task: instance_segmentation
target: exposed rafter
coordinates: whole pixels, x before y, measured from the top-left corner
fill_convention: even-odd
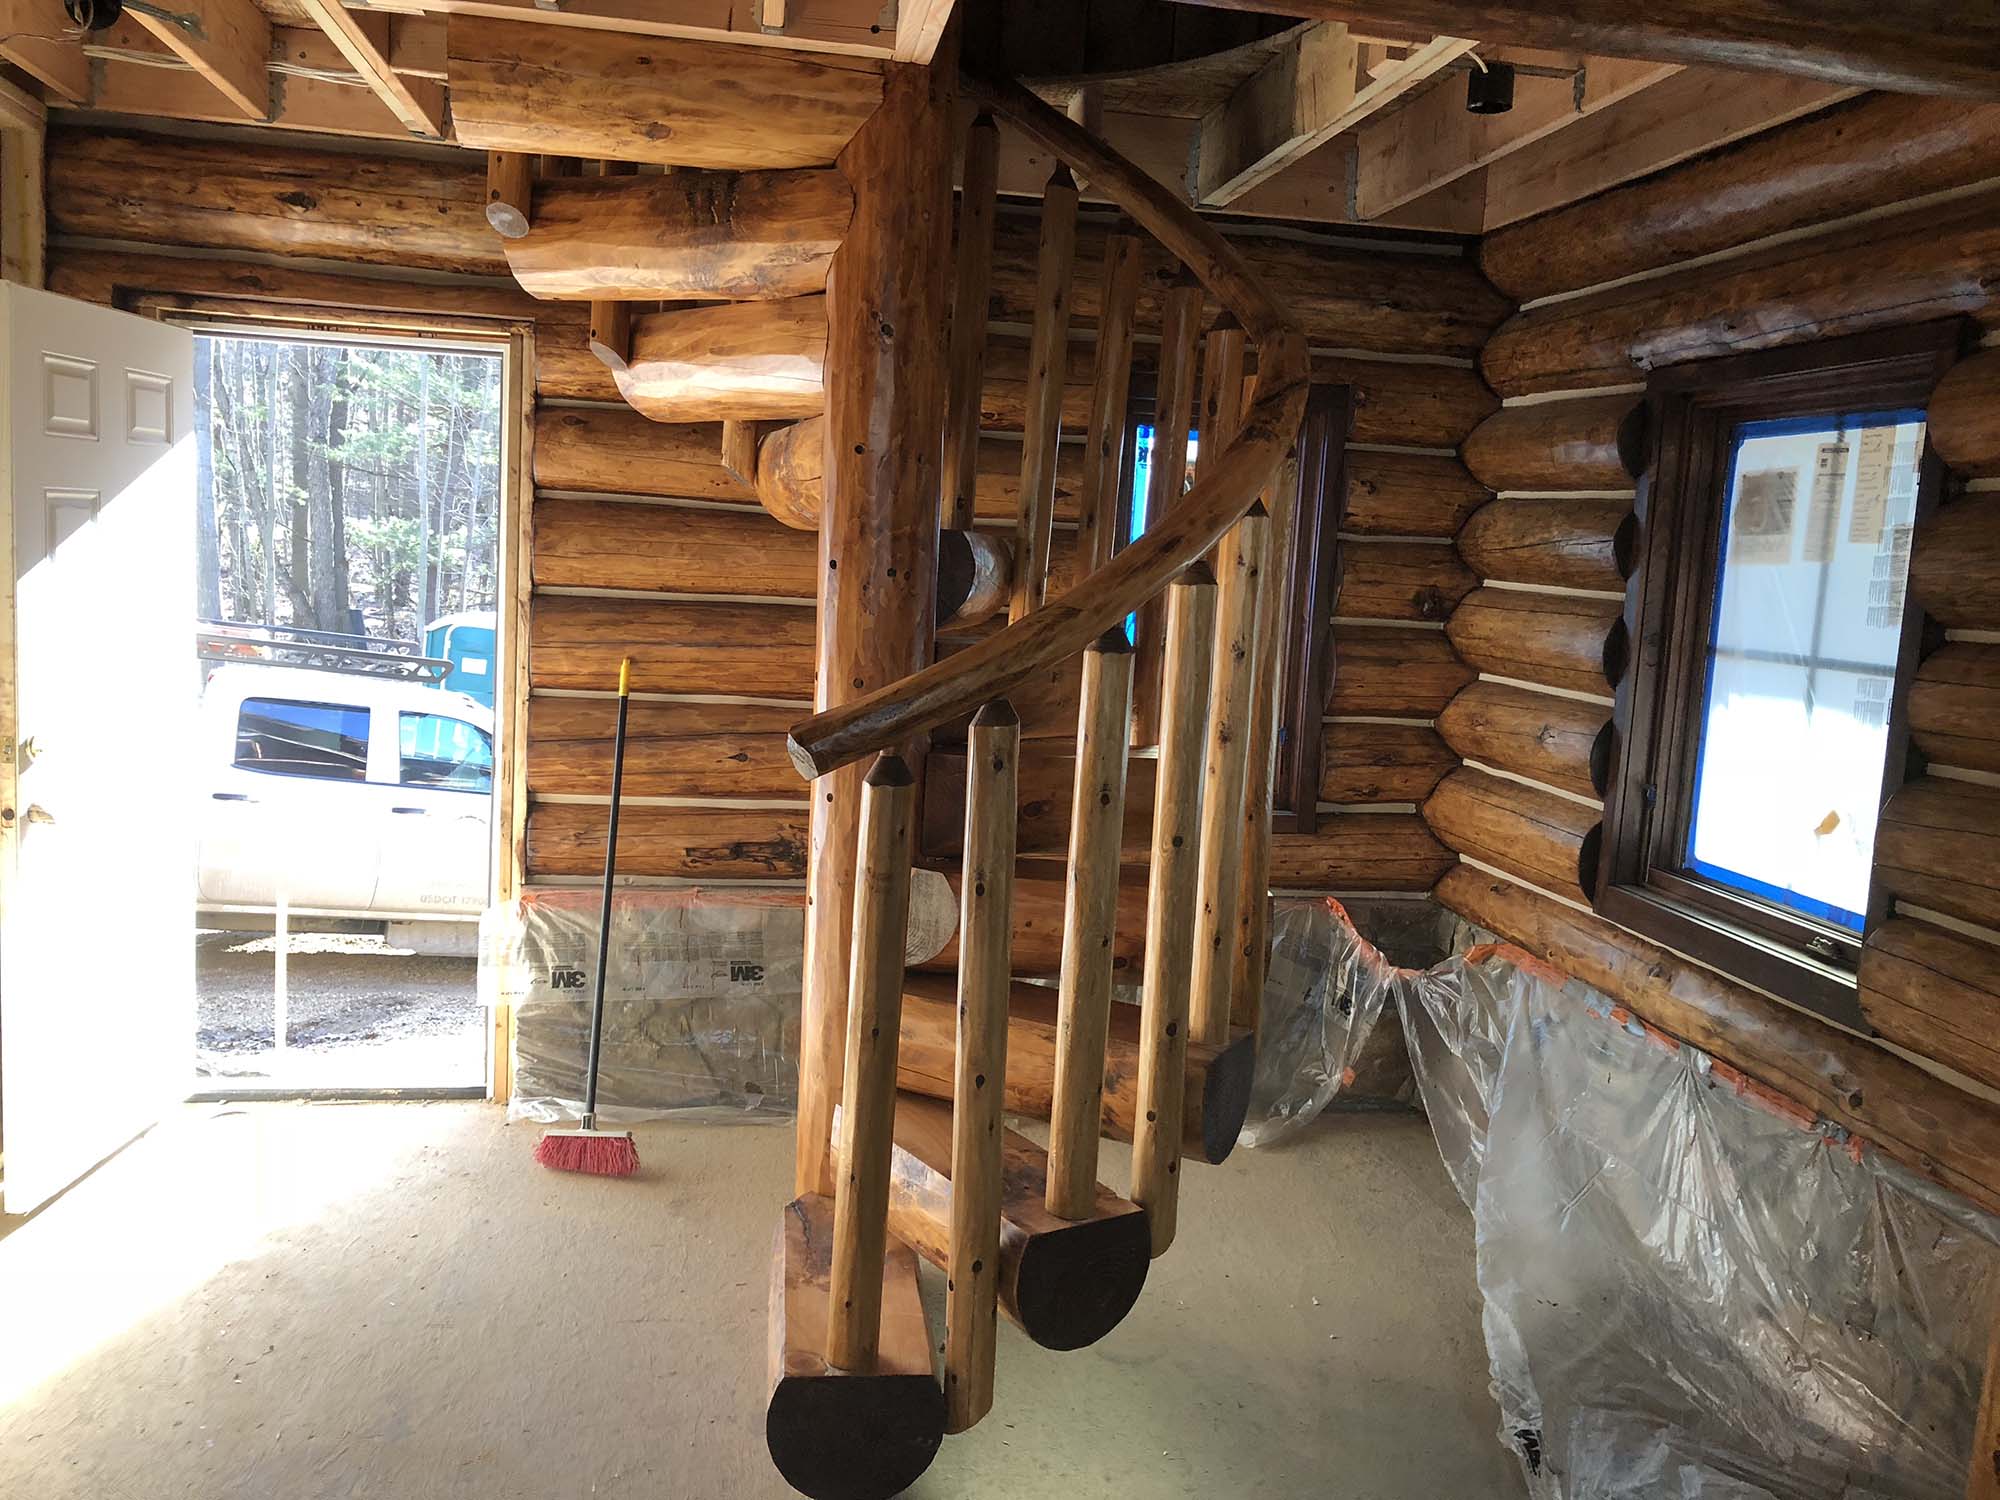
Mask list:
[[[428,80],[406,78],[391,66],[389,17],[350,12],[339,0],[301,0],[302,7],[325,32],[363,81],[412,133],[436,138],[444,135],[444,95],[442,87]]]
[[[263,120],[270,108],[269,61],[273,30],[264,12],[251,0],[174,0],[172,15],[151,8],[130,10],[131,18],[217,89],[244,118]]]
[[[1411,202],[1682,71],[1679,65],[1606,58],[1583,58],[1569,76],[1523,75],[1517,79],[1513,109],[1501,114],[1475,114],[1467,111],[1462,81],[1443,81],[1389,118],[1366,122],[1356,134],[1355,208],[1360,219],[1371,219]],[[1506,61],[1505,51],[1481,56],[1490,61]]]
[[[1742,75],[1707,69],[1689,69],[1574,125],[1492,163],[1486,170],[1486,228],[1490,229],[1544,212],[1825,108],[1860,91],[1793,77]]]
[[[1226,206],[1278,172],[1363,121],[1477,45],[1469,39],[1439,36],[1412,48],[1402,58],[1391,57],[1381,45],[1361,42],[1341,23],[1323,23],[1300,30],[1291,43],[1203,118],[1195,148],[1191,195],[1202,206]]]
[[[88,99],[90,91],[89,62],[73,38],[76,29],[68,20],[60,0],[0,0],[0,57],[22,69],[63,100],[80,104]]]
[[[1468,31],[1525,45],[1595,54],[1788,73],[1840,84],[1899,92],[1959,94],[2000,99],[2000,9],[1987,0],[1907,0],[1876,4],[1828,0],[1681,0],[1669,5],[1649,5],[1640,0],[1190,0],[1197,4],[1364,24],[1381,18],[1446,34]]]

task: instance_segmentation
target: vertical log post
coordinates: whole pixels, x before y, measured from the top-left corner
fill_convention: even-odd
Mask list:
[[[1257,624],[1268,559],[1270,518],[1261,499],[1218,543],[1217,631],[1213,639],[1211,712],[1206,735],[1197,887],[1200,907],[1194,938],[1190,996],[1192,1035],[1198,1041],[1218,1046],[1228,1040],[1239,910],[1244,798],[1252,740],[1253,695],[1258,661]]]
[[[958,227],[944,440],[945,507],[942,524],[947,530],[970,530],[974,524],[983,368],[988,329],[988,308],[999,158],[999,132],[991,115],[982,111],[973,122],[966,139]]]
[[[866,1373],[873,1368],[878,1350],[906,931],[910,882],[915,785],[911,769],[899,756],[884,753],[866,775],[862,799],[860,846],[854,878],[854,921],[839,1152],[844,1169],[835,1194],[827,1359],[835,1368]]]
[[[1168,588],[1161,702],[1161,733],[1156,783],[1141,1015],[1138,1110],[1133,1149],[1131,1198],[1147,1211],[1154,1257],[1161,1256],[1174,1240],[1184,1103],[1190,979],[1205,735],[1216,608],[1214,575],[1205,563],[1196,563]]]
[[[1193,419],[1203,289],[1197,279],[1184,269],[1165,293],[1146,511],[1148,527],[1169,511],[1182,492],[1187,474],[1188,435]],[[1161,678],[1164,649],[1164,604],[1156,598],[1139,612],[1135,669],[1132,743],[1137,746],[1158,743],[1161,723]]]
[[[1020,720],[1010,704],[1004,698],[985,705],[969,726],[959,969],[959,1004],[952,1121],[951,1230],[947,1284],[944,1377],[947,1432],[962,1432],[977,1423],[992,1407],[997,1323],[1005,1091]]]
[[[1991,1342],[1976,1422],[1967,1488],[1967,1500],[2000,1500],[2000,1312],[1992,1320]]]
[[[830,271],[822,510],[819,533],[815,707],[834,708],[911,675],[932,661],[942,438],[949,226],[953,65],[928,67],[892,66],[885,75],[884,102],[843,151],[837,164],[855,190],[854,218]],[[862,768],[857,764],[814,782],[797,1133],[797,1192],[832,1192],[831,1123],[840,1092]],[[922,745],[904,747],[915,772]]]
[[[1141,265],[1141,241],[1127,233],[1107,235],[1093,387],[1080,481],[1079,560],[1085,573],[1109,563],[1118,546],[1119,490],[1131,379],[1134,316]]]
[[[535,156],[523,153],[494,151],[488,153],[486,216],[490,226],[506,239],[524,238],[530,232]]]
[[[1055,479],[1061,432],[1061,406],[1067,366],[1068,329],[1075,247],[1078,192],[1067,167],[1058,163],[1044,192],[1038,260],[1036,304],[1030,340],[1020,497],[1018,502],[1010,624],[1039,608],[1045,597],[1053,527]]]
[[[1132,650],[1122,629],[1113,629],[1084,651],[1069,854],[1045,1204],[1050,1213],[1071,1220],[1090,1218],[1095,1205],[1106,1043],[1112,1000],[1113,952],[1125,803],[1132,672]]]

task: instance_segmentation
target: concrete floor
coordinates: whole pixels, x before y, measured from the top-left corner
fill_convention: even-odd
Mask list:
[[[791,1179],[789,1129],[653,1127],[640,1131],[644,1175],[626,1183],[549,1174],[528,1159],[536,1133],[478,1104],[188,1106],[30,1221],[0,1220],[0,1495],[147,1500],[289,1497],[752,1500],[789,1494],[767,1464],[761,1436],[768,1244]],[[1330,1115],[1298,1143],[1188,1172],[1180,1240],[1123,1326],[1090,1351],[1055,1355],[1003,1326],[996,1411],[972,1433],[949,1441],[915,1494],[927,1500],[1115,1495],[1125,1500],[1242,1496],[1481,1500],[1525,1493],[1513,1461],[1498,1447],[1472,1273],[1470,1220],[1448,1187],[1424,1124],[1413,1116]],[[1123,1183],[1127,1153],[1107,1151],[1106,1180]]]

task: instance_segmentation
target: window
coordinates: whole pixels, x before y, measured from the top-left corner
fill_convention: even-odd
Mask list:
[[[366,780],[369,721],[369,711],[362,707],[301,701],[252,698],[244,700],[239,710],[234,764],[240,768],[275,774],[357,782]]]
[[[1352,392],[1345,385],[1315,384],[1310,389],[1298,441],[1297,525],[1290,575],[1270,582],[1285,591],[1279,614],[1285,638],[1280,641],[1276,756],[1272,786],[1273,826],[1281,831],[1312,832],[1317,828],[1323,713],[1330,682],[1332,609],[1339,581],[1338,534],[1346,503],[1346,445],[1353,418]],[[1134,376],[1124,452],[1121,512],[1116,533],[1121,546],[1145,533],[1154,431],[1155,396],[1151,376]],[[1199,451],[1199,432],[1191,430],[1188,457],[1191,474]],[[1136,638],[1140,617],[1128,617],[1127,630]]]
[[[400,784],[485,793],[491,790],[493,761],[490,735],[470,723],[448,716],[404,711],[399,716]]]
[[[1937,489],[1937,466],[1925,448],[1925,404],[1959,345],[1959,325],[1947,323],[1675,368],[1656,375],[1648,398],[1656,440],[1639,502],[1646,540],[1627,608],[1643,648],[1617,697],[1621,763],[1608,791],[1598,905],[1607,915],[1768,990],[1859,1025],[1851,978],[1870,922],[1874,828],[1881,803],[1903,778],[1902,703],[1921,621],[1905,590],[1912,526]]]

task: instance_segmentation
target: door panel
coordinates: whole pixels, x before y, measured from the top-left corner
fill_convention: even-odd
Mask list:
[[[7,438],[0,491],[11,514],[0,530],[12,608],[1,608],[0,719],[0,1146],[6,1162],[0,1200],[14,1214],[43,1202],[148,1125],[186,1085],[193,1015],[192,848],[187,792],[196,680],[191,660],[194,579],[192,338],[185,330],[8,283],[0,286]]]

